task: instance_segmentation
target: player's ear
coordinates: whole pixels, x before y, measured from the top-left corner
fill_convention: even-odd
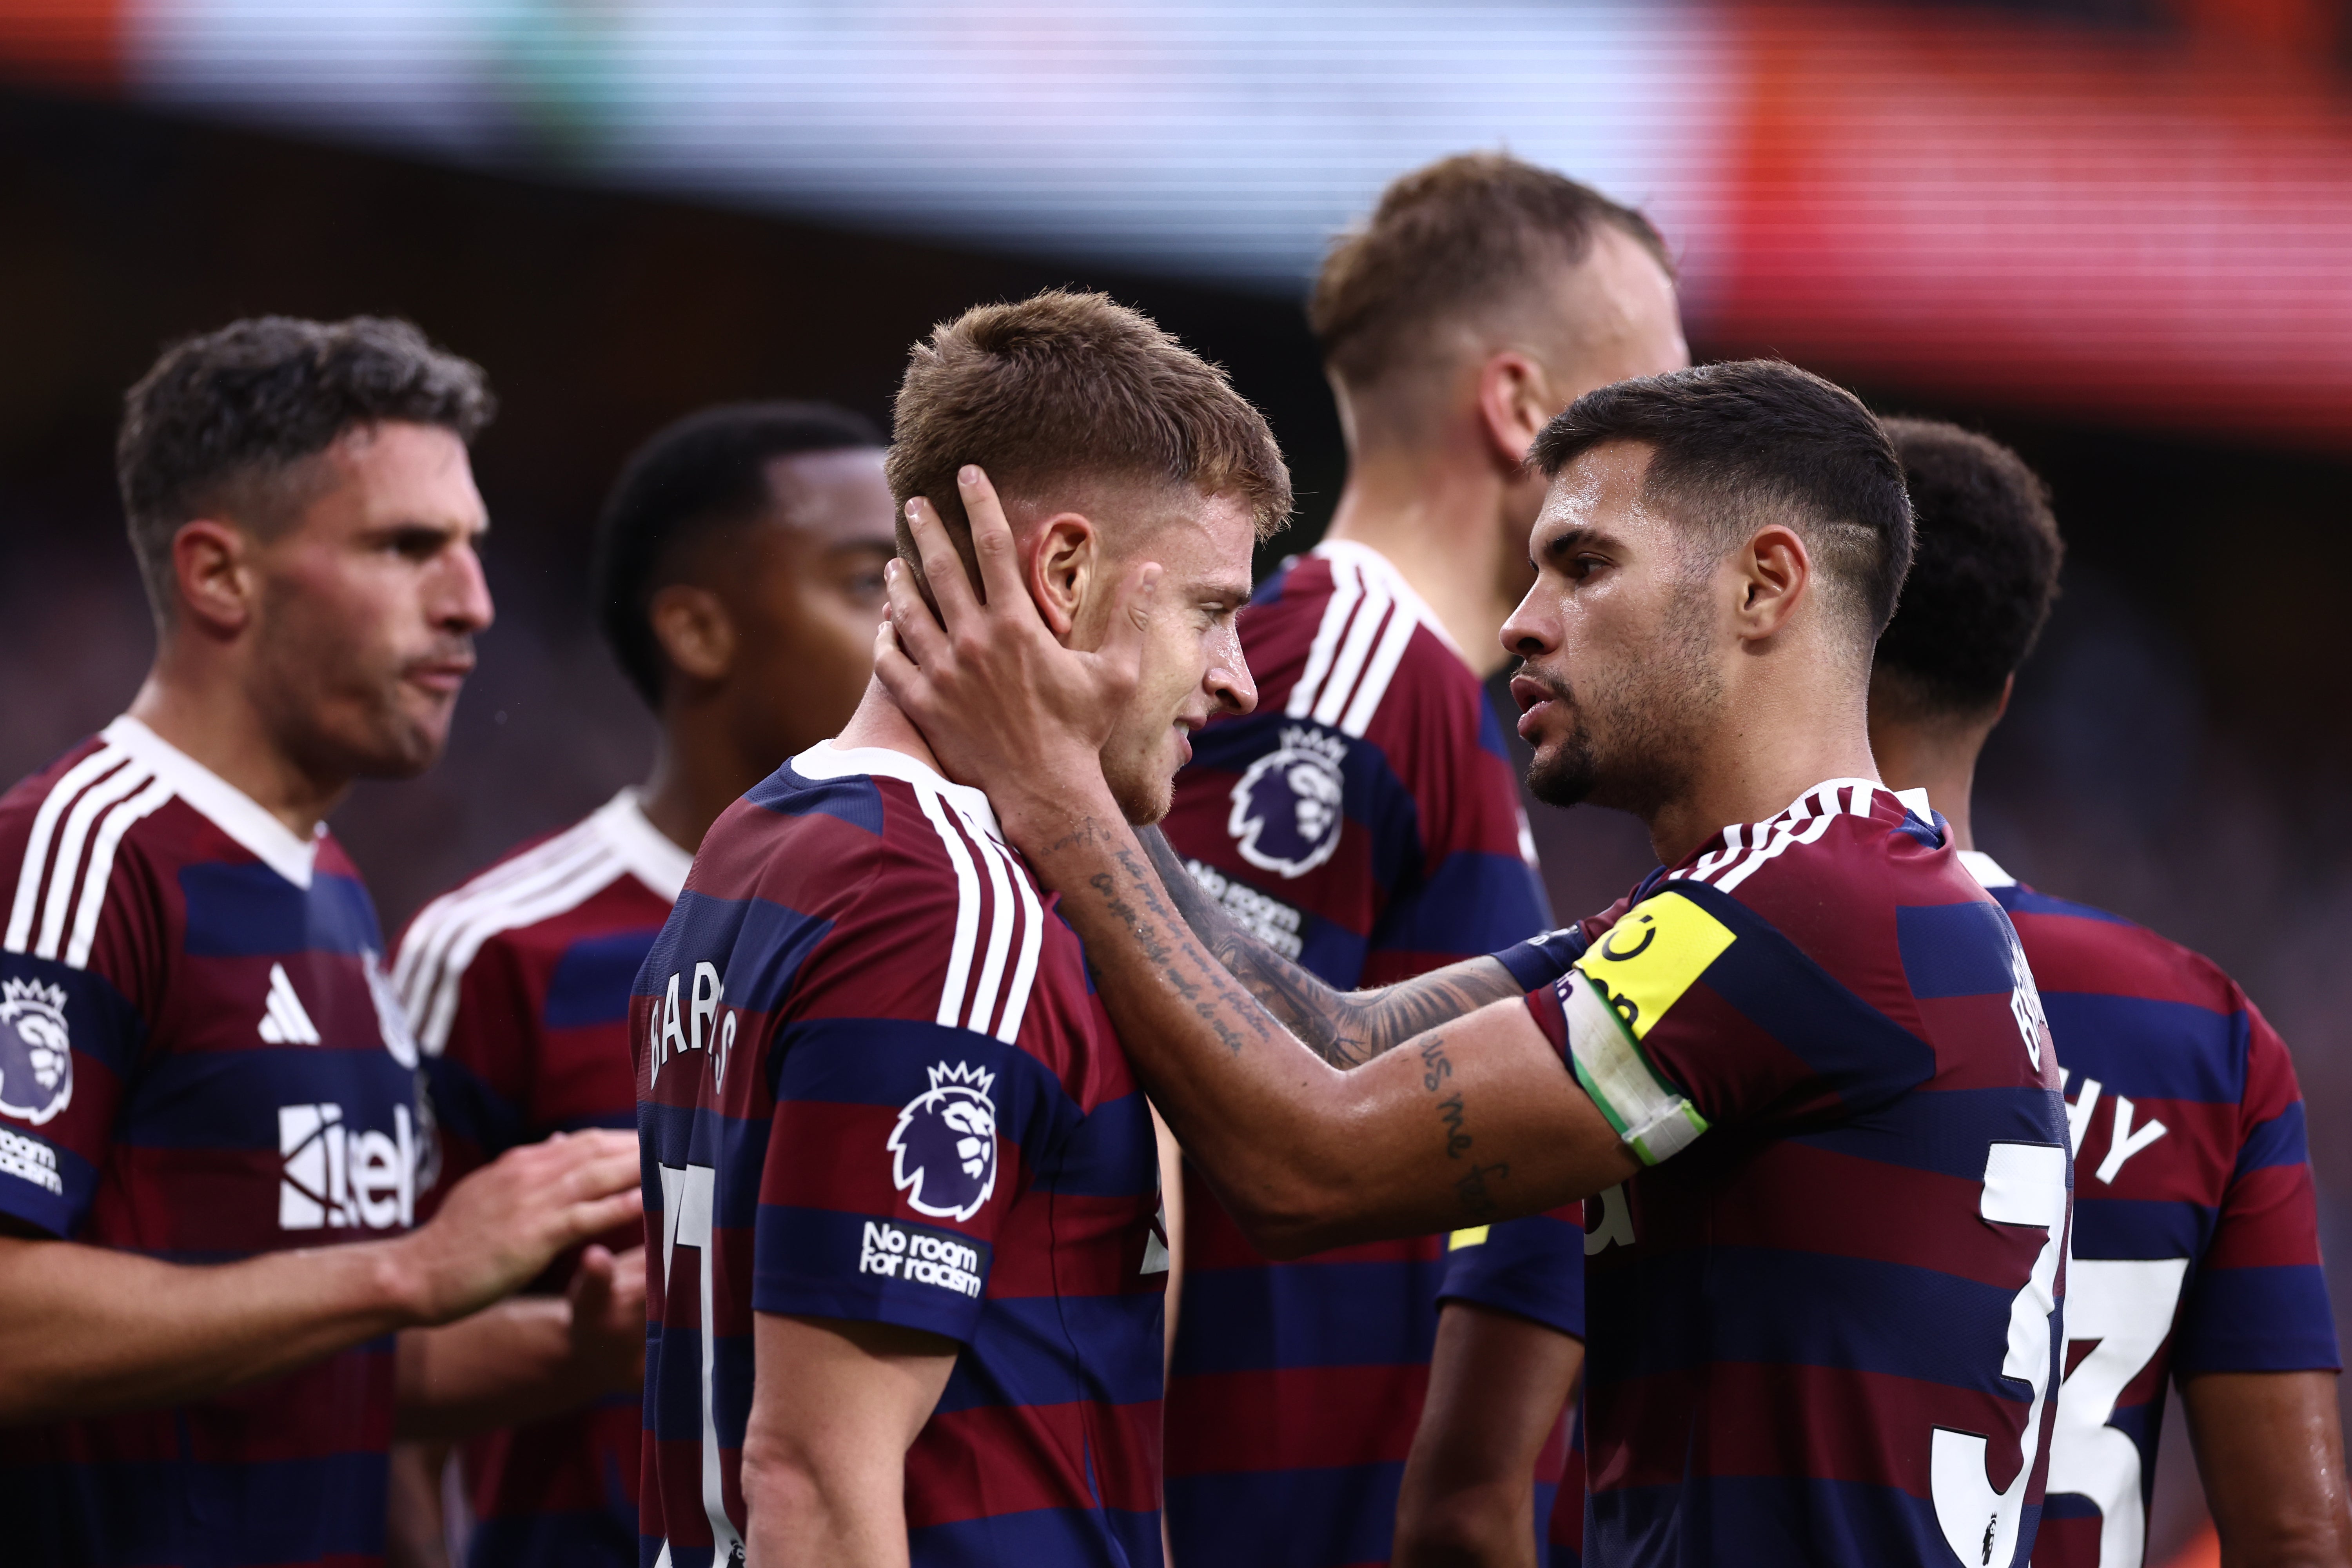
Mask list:
[[[255,541],[234,524],[212,519],[194,519],[180,526],[172,541],[172,563],[180,612],[214,637],[231,637],[243,630],[252,618],[258,584],[254,559]]]
[[[705,683],[722,682],[731,671],[740,638],[722,597],[709,589],[688,584],[670,584],[656,591],[648,607],[648,621],[667,665],[690,680]]]
[[[1066,638],[1076,625],[1090,586],[1101,578],[1100,537],[1091,521],[1080,513],[1066,512],[1048,518],[1041,526],[1027,563],[1028,588],[1043,619],[1056,638]]]
[[[1479,370],[1477,392],[1481,420],[1496,461],[1517,474],[1537,437],[1555,412],[1549,380],[1542,366],[1526,353],[1507,349],[1490,355]]]
[[[1759,640],[1771,637],[1788,623],[1813,574],[1809,553],[1801,536],[1791,528],[1776,523],[1759,530],[1735,553],[1731,561],[1738,578],[1739,597],[1733,613],[1742,640]]]

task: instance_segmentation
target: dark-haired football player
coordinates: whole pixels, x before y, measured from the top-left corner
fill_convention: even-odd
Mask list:
[[[2015,935],[1919,797],[1880,783],[1866,734],[1870,658],[1911,557],[1912,519],[1898,460],[1880,424],[1849,394],[1787,364],[1750,361],[1633,380],[1584,395],[1538,437],[1532,456],[1550,482],[1530,543],[1538,578],[1504,628],[1540,798],[1609,804],[1642,816],[1663,863],[1613,909],[1549,940],[1350,998],[1229,926],[1211,952],[1188,929],[1181,860],[1153,860],[1089,760],[1134,668],[1060,649],[1006,578],[1003,521],[969,486],[986,604],[958,580],[940,531],[917,532],[945,629],[894,563],[891,626],[877,641],[877,672],[947,768],[986,785],[1007,837],[1061,899],[1137,1069],[1187,1152],[1260,1246],[1282,1255],[1490,1222],[1587,1199],[1589,1551],[1608,1563],[1798,1565],[2026,1562],[2040,1513],[2056,1381],[2072,1169],[2054,1049]],[[1172,612],[1142,595],[1130,611],[1149,624]]]
[[[1871,743],[1888,781],[1927,791],[1964,860],[2010,914],[2040,988],[2067,1089],[2077,1197],[2065,1311],[2067,1349],[2035,1568],[2140,1568],[2168,1383],[2178,1386],[2226,1563],[2245,1567],[2352,1562],[2336,1377],[2340,1358],[2320,1257],[2302,1099],[2285,1046],[2241,988],[2208,960],[2116,916],[2025,887],[1974,845],[1970,813],[1974,768],[2055,597],[2063,546],[2040,479],[2011,452],[1989,439],[1936,421],[1889,420],[1919,521],[1920,542],[1897,614],[1878,646],[1871,695]]]
[[[247,320],[172,348],[129,395],[118,462],[131,538],[157,621],[157,658],[128,712],[0,799],[0,1509],[7,1562],[49,1568],[354,1568],[384,1553],[387,1447],[396,1429],[429,1435],[567,1407],[632,1376],[641,1297],[628,1269],[599,1253],[566,1298],[492,1307],[562,1250],[636,1214],[635,1139],[597,1131],[518,1150],[453,1187],[430,1223],[415,1224],[426,1157],[415,1041],[379,962],[383,942],[369,895],[322,820],[357,778],[412,776],[436,757],[491,605],[474,549],[487,523],[467,447],[491,411],[481,373],[397,321]]]
[[[883,606],[882,567],[895,549],[895,516],[878,432],[863,418],[826,405],[782,403],[717,406],[683,418],[652,437],[624,468],[599,525],[593,575],[599,622],[625,674],[660,720],[656,773],[570,828],[517,850],[422,910],[402,938],[394,975],[423,1050],[453,1176],[557,1131],[635,1126],[636,1098],[626,1026],[633,980],[685,883],[694,850],[717,815],[789,757],[841,729],[870,680],[870,640]],[[587,1410],[486,1436],[467,1447],[465,1465],[476,1525],[466,1558],[471,1568],[635,1568],[642,1405],[633,1386]]]
[[[1256,711],[1212,722],[1180,780],[1165,832],[1236,919],[1328,984],[1343,989],[1399,980],[1518,942],[1549,925],[1505,738],[1481,683],[1507,660],[1495,635],[1528,583],[1526,541],[1544,489],[1524,465],[1536,433],[1584,390],[1687,364],[1667,251],[1646,218],[1558,173],[1496,153],[1446,158],[1400,177],[1325,259],[1309,308],[1349,447],[1349,474],[1326,539],[1261,585],[1239,627],[1262,698]],[[1481,1341],[1521,1336],[1518,1320],[1468,1302],[1438,1323],[1442,1237],[1412,1237],[1276,1263],[1255,1249],[1194,1172],[1182,1206],[1181,1300],[1168,1400],[1170,1541],[1178,1556],[1202,1563],[1326,1568],[1386,1561],[1435,1341],[1448,1356],[1482,1356]],[[1574,1355],[1521,1381],[1531,1422],[1555,1431]],[[1455,1510],[1407,1507],[1402,1551],[1454,1538]],[[1547,1506],[1558,1456],[1540,1477],[1531,1462],[1505,1484]]]

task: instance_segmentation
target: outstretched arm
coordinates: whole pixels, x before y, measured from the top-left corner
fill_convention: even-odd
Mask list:
[[[1362,1064],[1431,1028],[1463,1016],[1488,1004],[1517,996],[1524,991],[1503,963],[1491,956],[1465,960],[1391,985],[1350,993],[1331,986],[1244,930],[1198,882],[1159,827],[1140,828],[1137,834],[1174,909],[1195,938],[1246,992],[1288,1031],[1333,1067],[1347,1068]]]
[[[1492,1004],[1344,1073],[1307,1054],[1193,936],[1103,781],[1097,753],[1134,685],[1154,567],[1131,574],[1108,642],[1092,654],[1063,649],[1039,618],[1013,568],[1012,534],[984,479],[967,468],[961,489],[989,599],[980,605],[934,513],[919,500],[908,511],[945,628],[921,602],[903,564],[891,570],[893,620],[877,647],[877,674],[953,773],[987,790],[1003,825],[1042,879],[1063,893],[1061,910],[1081,935],[1129,1058],[1183,1144],[1262,1249],[1293,1256],[1359,1240],[1420,1234],[1552,1207],[1621,1182],[1637,1164],[1517,999]]]

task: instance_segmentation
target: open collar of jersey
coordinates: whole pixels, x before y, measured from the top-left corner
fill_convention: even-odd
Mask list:
[[[1430,632],[1466,667],[1477,669],[1391,560],[1372,547],[1349,540],[1325,540],[1314,547],[1308,553],[1332,563],[1347,562],[1403,611]]]
[[[625,787],[592,816],[593,830],[633,877],[673,904],[682,894],[694,857],[667,837],[646,814],[636,787]]]
[[[918,759],[902,752],[878,747],[842,748],[827,739],[793,758],[791,767],[804,779],[822,780],[865,774],[894,778],[940,795],[999,842],[1005,840],[986,795],[977,788],[953,784]]]
[[[307,890],[313,879],[317,837],[327,831],[322,822],[311,840],[304,841],[251,797],[157,734],[142,722],[127,714],[116,718],[101,733],[102,738],[155,773],[177,795],[289,883]]]

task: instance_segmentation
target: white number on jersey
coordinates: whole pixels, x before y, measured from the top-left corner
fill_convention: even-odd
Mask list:
[[[1994,1142],[1989,1148],[1979,1214],[1991,1223],[2042,1227],[2046,1236],[2024,1284],[2011,1301],[2002,1375],[2026,1384],[2032,1392],[2021,1437],[2022,1463],[2007,1489],[1995,1489],[1990,1478],[1988,1436],[1939,1427],[1932,1433],[1930,1489],[1939,1525],[1958,1561],[1973,1568],[2012,1563],[2029,1481],[2038,1454],[2042,1413],[2051,1381],[2051,1317],[2055,1309],[2055,1279],[2067,1233],[2066,1150],[2057,1146]]]
[[[692,1164],[683,1167],[658,1166],[663,1192],[663,1277],[666,1298],[675,1299],[674,1253],[680,1245],[696,1249],[698,1259],[700,1353],[701,1493],[714,1543],[714,1563],[740,1564],[743,1559],[742,1539],[725,1512],[720,1453],[715,1425],[713,1395],[715,1356],[714,1251],[715,1168]],[[670,1555],[666,1542],[659,1557],[660,1568],[667,1568]]]
[[[2169,1332],[2189,1260],[2184,1258],[2147,1260],[2070,1259],[2064,1329],[2069,1342],[2095,1342],[2092,1348],[2061,1384],[2047,1487],[2048,1494],[2070,1493],[2086,1497],[2099,1507],[2102,1518],[2098,1563],[2102,1568],[2140,1568],[2145,1547],[2146,1524],[2140,1450],[2126,1435],[2108,1425],[2121,1394],[2147,1365]]]

